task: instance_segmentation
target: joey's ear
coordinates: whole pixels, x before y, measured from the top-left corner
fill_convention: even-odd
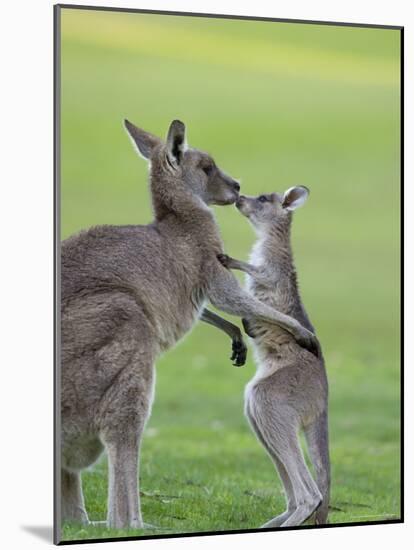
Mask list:
[[[134,146],[137,150],[140,155],[145,159],[150,159],[152,152],[155,147],[161,143],[161,140],[157,137],[137,127],[126,119],[125,118],[124,125],[126,130]]]
[[[167,149],[167,154],[170,161],[173,165],[179,165],[181,162],[183,154],[187,148],[186,139],[186,132],[184,123],[178,120],[174,120],[171,124],[168,132],[166,145]]]
[[[306,201],[310,193],[309,189],[304,186],[297,186],[288,189],[284,194],[282,202],[282,207],[289,211],[292,211],[303,205]]]

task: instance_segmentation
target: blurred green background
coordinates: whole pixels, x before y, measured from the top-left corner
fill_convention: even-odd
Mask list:
[[[330,430],[333,479],[330,523],[399,519],[400,481],[399,309],[400,69],[400,33],[396,30],[246,21],[62,9],[61,14],[62,47],[61,152],[61,238],[95,224],[146,224],[152,219],[147,183],[147,164],[135,154],[121,123],[124,117],[163,137],[171,120],[178,117],[187,124],[189,144],[210,152],[221,168],[242,181],[242,193],[251,194],[285,189],[299,183],[311,188],[310,202],[294,216],[293,241],[303,298],[324,347],[330,385]],[[153,533],[255,528],[283,510],[284,500],[279,481],[271,463],[243,418],[243,387],[255,371],[252,352],[244,369],[233,368],[229,360],[231,342],[212,328],[200,323],[184,341],[158,361],[156,399],[142,449],[141,472],[142,507],[145,521],[162,527]],[[233,207],[215,208],[228,254],[245,259],[254,240],[252,229]],[[87,509],[93,521],[106,518],[106,459],[83,475]],[[62,532],[66,540],[141,533],[137,531],[114,532],[105,528],[65,525]]]

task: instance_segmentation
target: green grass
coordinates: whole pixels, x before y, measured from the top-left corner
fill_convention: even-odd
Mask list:
[[[134,152],[121,125],[124,117],[162,136],[174,117],[187,123],[190,144],[211,152],[221,167],[241,180],[244,194],[283,190],[300,182],[311,188],[311,200],[295,217],[293,239],[303,297],[324,347],[330,384],[330,434],[333,477],[331,523],[398,518],[400,513],[399,350],[399,36],[398,31],[173,17],[62,10],[62,238],[97,223],[148,223],[152,217],[146,182],[147,166]],[[144,520],[163,528],[155,534],[255,528],[283,509],[281,486],[269,459],[250,431],[242,414],[244,385],[255,371],[251,352],[244,369],[236,369],[229,363],[230,345],[225,336],[208,326],[198,325],[185,340],[158,361],[155,405],[143,444],[140,474]],[[254,238],[251,228],[233,207],[215,209],[228,253],[245,259]],[[106,458],[83,475],[86,504],[91,520],[103,520],[106,513]],[[135,535],[141,531],[115,531],[102,528],[63,525],[64,540]]]

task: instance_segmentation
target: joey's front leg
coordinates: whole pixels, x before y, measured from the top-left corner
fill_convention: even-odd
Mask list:
[[[274,279],[267,274],[260,268],[258,267],[243,261],[237,260],[225,254],[218,254],[217,257],[221,264],[228,269],[232,269],[239,270],[248,274],[257,282],[262,285],[266,287],[272,287],[275,283]]]

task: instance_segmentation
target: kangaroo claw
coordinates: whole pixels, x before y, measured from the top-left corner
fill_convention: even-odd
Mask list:
[[[228,255],[224,254],[219,254],[218,253],[217,258],[224,267],[229,268],[230,261],[230,257]]]
[[[297,343],[318,358],[320,358],[320,348],[318,340],[316,336],[312,332],[305,329],[306,331],[305,333],[300,335],[297,339]]]
[[[247,348],[243,340],[234,339],[232,342],[232,350],[231,361],[233,361],[233,365],[238,367],[244,365],[246,361],[247,353]]]
[[[245,333],[250,337],[254,339],[256,336],[256,335],[252,329],[251,326],[250,322],[247,319],[243,318],[242,319],[242,323]]]

